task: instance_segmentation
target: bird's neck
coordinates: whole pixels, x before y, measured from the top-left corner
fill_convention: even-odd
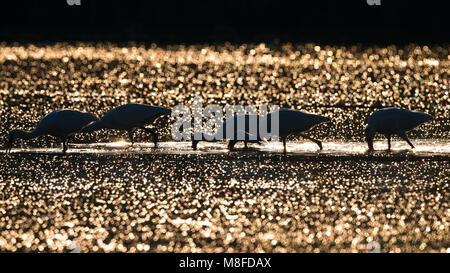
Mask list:
[[[30,132],[28,131],[18,130],[17,133],[17,138],[24,139],[31,139],[36,137],[39,136],[39,135],[40,134],[35,131],[34,130]]]

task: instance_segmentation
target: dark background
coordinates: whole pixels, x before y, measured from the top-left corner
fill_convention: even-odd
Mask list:
[[[392,0],[381,0],[381,6],[369,6],[366,0],[309,0],[305,1],[265,0],[192,0],[186,1],[164,0],[111,0],[107,1],[81,0],[81,6],[69,6],[65,0],[46,1],[42,0],[9,0],[1,2],[0,31],[0,41],[72,41],[76,40],[93,41],[139,41],[169,43],[205,43],[230,41],[235,42],[282,41],[344,43],[375,43],[380,44],[416,42],[421,43],[437,43],[448,42],[450,22],[449,9],[444,5],[446,1],[426,0],[422,1]]]

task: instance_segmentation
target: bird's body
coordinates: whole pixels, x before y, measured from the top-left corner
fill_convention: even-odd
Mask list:
[[[310,130],[310,129],[319,124],[325,122],[329,122],[330,120],[329,118],[314,114],[307,113],[295,110],[285,109],[280,109],[279,112],[280,125],[279,126],[279,134],[282,139],[287,137],[292,134],[299,133]]]
[[[258,130],[260,121],[259,116],[255,115],[235,115],[235,116],[228,118],[223,122],[214,135],[210,135],[203,133],[201,140],[193,139],[192,144],[192,148],[196,151],[198,142],[203,141],[207,141],[212,142],[224,140],[229,140],[229,144],[228,146],[231,151],[237,141],[244,141],[245,147],[249,143],[258,143],[262,140],[259,132],[255,133],[258,135],[255,138],[250,127],[250,122],[256,121],[258,127],[254,128]],[[233,131],[227,133],[227,127],[229,127],[232,122],[233,124]],[[245,123],[243,128],[237,126],[242,119]]]
[[[412,143],[411,143],[406,135],[406,132],[413,129],[423,123],[434,119],[431,115],[421,112],[411,111],[399,108],[387,108],[374,112],[369,118],[365,133],[367,142],[370,150],[373,150],[373,140],[376,133],[380,133],[386,136],[388,140],[388,148],[390,151],[391,145],[390,141],[392,135],[396,134],[408,143],[413,149],[414,147]]]
[[[298,133],[303,137],[311,140],[318,144],[321,150],[322,146],[320,141],[307,136],[301,133],[308,130],[320,123],[329,121],[329,118],[318,115],[306,113],[300,111],[287,109],[279,109],[278,114],[279,121],[278,123],[279,129],[278,136],[282,139],[285,153],[286,151],[286,140],[289,135]],[[227,139],[226,128],[228,123],[233,122],[235,130],[229,139],[229,149],[232,150],[237,141],[244,141],[246,148],[248,143],[254,142],[259,143],[264,139],[260,134],[260,126],[261,122],[267,124],[267,132],[272,132],[271,123],[272,125],[272,118],[276,117],[274,112],[261,119],[261,121],[257,115],[244,115],[239,118],[245,119],[245,131],[240,133],[245,137],[240,139],[239,140],[238,116],[231,117],[224,122],[216,134],[219,136],[214,138],[217,140]],[[253,129],[257,131],[256,135],[253,133],[250,124],[252,118],[256,121],[256,125]],[[208,136],[206,139],[205,136],[202,140],[211,142],[212,136]],[[195,150],[199,140],[193,140],[193,147]]]
[[[84,128],[81,132],[90,132],[102,129],[111,129],[124,130],[128,132],[132,145],[134,141],[133,136],[134,129],[139,128],[151,133],[153,135],[155,146],[157,145],[157,136],[156,132],[145,127],[145,126],[154,122],[159,117],[163,115],[170,115],[171,111],[165,108],[141,104],[127,104],[115,108],[109,111],[98,121]]]
[[[90,123],[98,120],[98,118],[94,115],[73,110],[56,110],[43,117],[34,130],[29,132],[21,130],[12,130],[9,135],[9,139],[7,145],[10,150],[10,148],[15,139],[29,139],[38,137],[42,135],[50,135],[59,138],[63,144],[63,152],[67,151],[67,139],[74,134],[80,131],[84,127]]]

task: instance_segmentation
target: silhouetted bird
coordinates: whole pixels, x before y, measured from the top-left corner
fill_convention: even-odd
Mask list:
[[[369,151],[373,151],[373,141],[374,137],[377,132],[385,135],[388,141],[388,149],[391,150],[391,137],[394,133],[404,140],[413,148],[415,148],[406,135],[406,132],[427,121],[434,120],[431,115],[421,112],[410,111],[405,109],[395,108],[386,108],[375,112],[369,117],[368,124],[365,131],[366,142],[368,143]]]
[[[319,123],[331,121],[329,118],[318,115],[306,113],[300,111],[287,109],[278,109],[279,119],[279,136],[283,143],[284,151],[286,154],[286,143],[288,135],[297,134],[316,143],[322,150],[322,142],[306,135],[301,132],[307,131]],[[252,134],[250,125],[251,115],[245,115],[245,124],[244,139],[238,139],[237,135],[239,130],[237,130],[238,116],[235,116],[226,120],[216,134],[219,136],[223,136],[222,138],[216,137],[218,139],[226,139],[226,131],[227,123],[234,122],[234,137],[229,140],[228,147],[231,151],[233,149],[235,144],[239,141],[243,141],[246,148],[248,143],[254,142],[259,143],[262,139],[260,135],[260,122],[265,122],[267,125],[267,132],[271,132],[271,120],[274,115],[272,113],[259,120],[258,116],[256,116],[257,123],[256,126],[257,133],[256,137]],[[197,147],[198,140],[193,140],[192,145],[194,151]],[[206,139],[204,135],[202,141],[211,141]],[[210,139],[214,136],[207,135],[208,139]],[[214,141],[218,140],[211,140]]]
[[[56,110],[43,117],[33,131],[29,132],[21,130],[12,130],[9,134],[9,138],[6,145],[7,153],[11,149],[13,142],[17,139],[30,139],[38,137],[42,135],[50,135],[59,138],[63,145],[63,153],[65,153],[68,145],[67,141],[70,136],[80,131],[84,127],[90,123],[98,120],[98,118],[94,115],[73,110]]]
[[[192,139],[192,148],[196,151],[198,142],[203,141],[214,142],[224,140],[229,140],[228,147],[231,151],[233,148],[237,141],[244,141],[245,147],[247,148],[248,143],[260,143],[261,137],[260,139],[259,132],[257,137],[252,139],[251,137],[250,126],[249,126],[251,118],[254,117],[258,125],[256,129],[258,129],[260,120],[259,120],[257,115],[236,115],[227,119],[220,127],[214,135],[210,135],[205,133],[202,134],[202,139],[200,140]],[[233,131],[231,135],[227,136],[227,127],[230,123],[234,123]],[[245,124],[244,130],[240,130],[241,128],[237,125],[240,119],[244,120]],[[242,136],[239,134],[242,133]]]
[[[145,127],[145,126],[154,122],[159,117],[163,115],[171,115],[171,110],[161,107],[152,106],[141,104],[127,104],[115,108],[109,111],[100,119],[94,123],[84,128],[81,132],[91,132],[105,128],[110,129],[127,130],[132,146],[134,142],[133,133],[136,128],[140,128],[152,134],[155,146],[157,146],[158,136],[154,130]]]

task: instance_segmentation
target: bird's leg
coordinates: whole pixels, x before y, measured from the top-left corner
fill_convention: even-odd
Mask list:
[[[388,143],[388,151],[392,150],[391,149],[391,134],[387,134],[384,136],[386,136]]]
[[[68,148],[68,144],[67,141],[68,143],[67,139],[62,139],[62,147],[63,145],[62,153],[65,154],[66,154],[66,152]]]
[[[397,135],[407,142],[411,147],[413,149],[415,148],[413,144],[411,143],[406,134],[405,131],[399,131],[398,133],[397,131]]]
[[[248,142],[246,141],[244,141],[244,149],[248,149]]]
[[[312,141],[318,145],[321,151],[323,149],[322,144],[322,142],[318,140],[303,134],[298,134],[302,137],[308,139]]]
[[[152,134],[153,139],[155,147],[155,148],[157,147],[158,139],[158,134],[153,130],[148,128],[142,127],[140,128],[142,129],[151,134]]]
[[[282,138],[282,139],[284,150],[284,154],[288,153],[287,152],[287,146],[286,141],[287,143],[287,137],[286,137]]]
[[[128,130],[128,134],[130,142],[131,142],[131,146],[129,147],[133,147],[134,141],[134,133],[132,129],[130,130]]]
[[[230,151],[233,150],[234,147],[237,141],[235,140],[230,140],[228,144],[228,148]]]

